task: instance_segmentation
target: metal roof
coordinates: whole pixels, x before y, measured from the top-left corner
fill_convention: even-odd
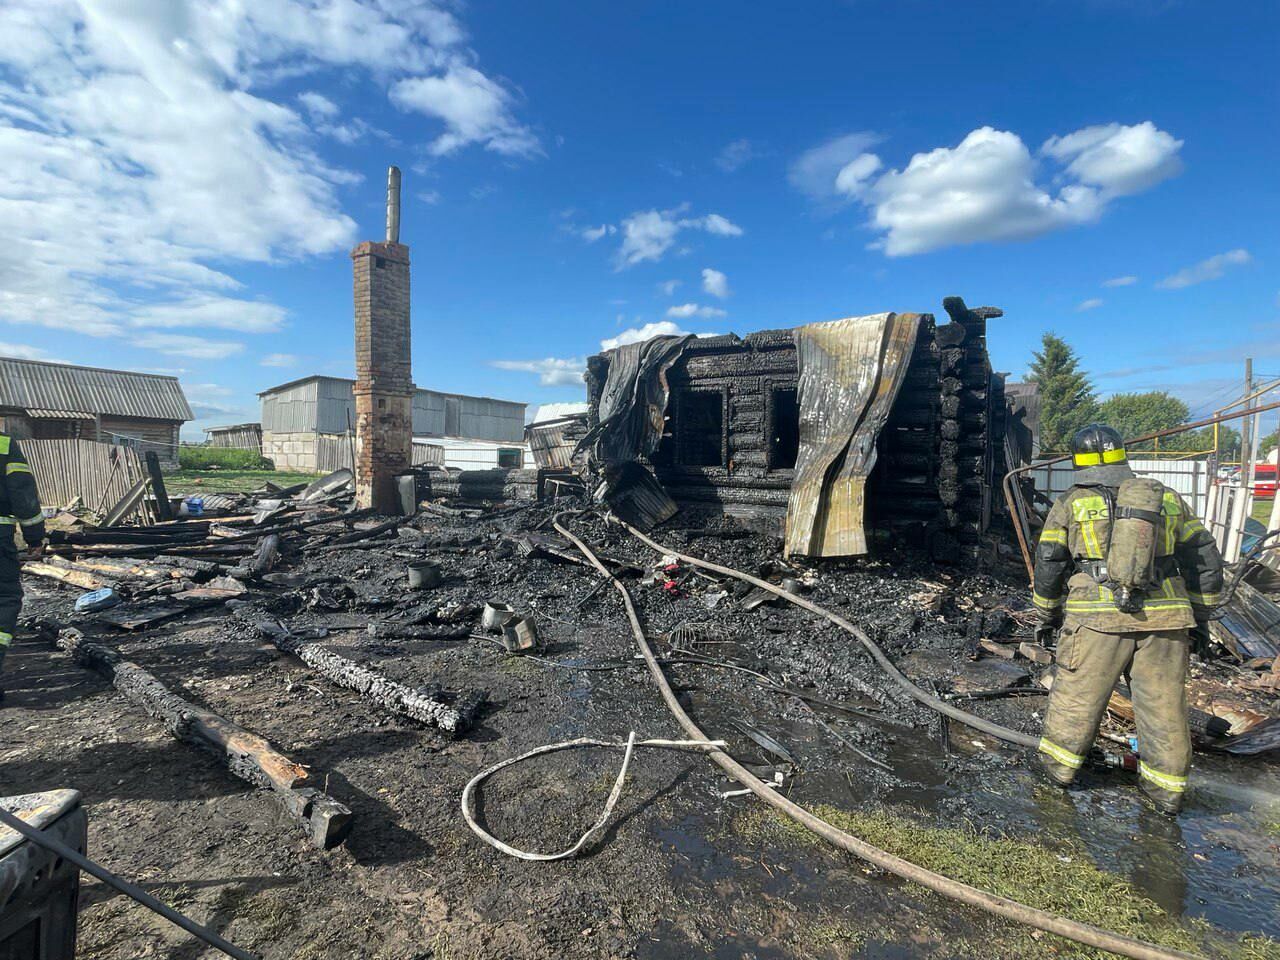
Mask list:
[[[27,360],[0,356],[0,406],[25,410],[54,411],[81,411],[89,414],[189,422],[194,416],[176,377]]]
[[[259,397],[268,396],[288,389],[298,385],[315,381],[328,381],[354,385],[356,380],[349,378],[318,374],[314,374],[295,379],[266,389],[258,393]],[[442,396],[491,401],[506,404],[528,406],[526,402],[493,397],[454,393],[415,385],[415,393],[430,393]]]

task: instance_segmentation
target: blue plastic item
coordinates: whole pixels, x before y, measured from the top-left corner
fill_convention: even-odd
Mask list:
[[[199,496],[192,496],[185,499],[189,517],[202,516],[204,506],[203,497]]]
[[[81,613],[94,612],[112,607],[120,601],[120,597],[113,588],[104,588],[81,595],[75,602],[75,611]]]

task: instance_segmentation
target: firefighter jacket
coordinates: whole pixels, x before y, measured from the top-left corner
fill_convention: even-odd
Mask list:
[[[1196,621],[1206,619],[1220,600],[1224,565],[1211,535],[1176,492],[1165,488],[1157,530],[1156,567],[1158,585],[1145,593],[1141,610],[1130,614],[1119,609],[1105,579],[1105,561],[1110,540],[1111,510],[1115,490],[1104,486],[1073,486],[1055,503],[1048,516],[1037,548],[1032,601],[1044,620],[1059,624],[1064,619],[1106,634],[1178,630],[1193,627]]]
[[[0,475],[3,481],[0,485],[0,525],[21,525],[27,546],[37,546],[45,538],[44,519],[34,476],[16,440],[0,433]]]

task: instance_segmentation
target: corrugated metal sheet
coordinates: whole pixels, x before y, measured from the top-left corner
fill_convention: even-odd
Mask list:
[[[25,410],[58,411],[87,411],[96,414],[177,421],[187,421],[195,419],[177,379],[173,377],[0,357],[0,406]]]
[[[786,548],[787,555],[848,556],[864,554],[868,548],[864,526],[865,485],[876,458],[876,442],[905,376],[919,326],[920,315],[887,313],[797,327],[794,332],[799,369],[800,447],[787,511]]]
[[[572,467],[572,456],[578,438],[585,434],[587,417],[586,413],[529,425],[526,429],[526,438],[535,464],[541,469],[568,469]]]
[[[343,378],[316,376],[291,382],[261,393],[263,430],[274,433],[299,433],[342,434],[355,422],[354,381]],[[449,394],[419,388],[415,393],[412,406],[413,432],[419,435],[443,436],[450,435],[484,440],[518,442],[523,440],[525,404],[491,398]],[[459,413],[456,432],[446,429],[446,401],[455,401]]]

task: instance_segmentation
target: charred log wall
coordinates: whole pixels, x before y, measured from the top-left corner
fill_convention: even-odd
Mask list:
[[[1003,378],[992,373],[986,346],[986,319],[1002,314],[994,308],[967,309],[958,297],[944,301],[953,322],[939,326],[924,314],[903,385],[878,443],[878,460],[868,485],[867,525],[882,537],[902,538],[942,556],[973,552],[991,519],[993,479],[1002,457]],[[669,374],[671,394],[663,440],[651,466],[668,493],[683,507],[711,508],[781,533],[794,471],[794,451],[787,442],[788,430],[799,431],[796,408],[788,405],[798,381],[797,357],[791,330],[772,330],[739,338],[732,335],[692,340]],[[589,358],[586,377],[591,425],[597,423],[599,398],[608,374],[609,354]]]

